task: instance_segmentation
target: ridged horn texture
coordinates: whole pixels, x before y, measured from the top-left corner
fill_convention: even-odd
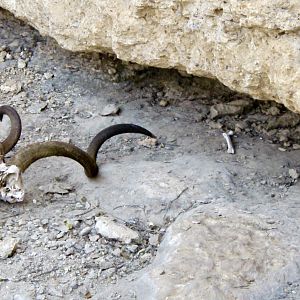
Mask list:
[[[67,143],[55,141],[36,143],[30,145],[20,150],[9,160],[9,164],[17,165],[20,169],[22,173],[32,164],[36,161],[43,158],[55,156],[62,156],[70,158],[78,162],[84,167],[86,175],[89,177],[96,177],[99,171],[96,161],[98,152],[103,143],[114,136],[125,133],[138,133],[146,135],[153,138],[156,138],[151,132],[142,127],[132,124],[117,124],[109,127],[99,132],[91,142],[86,152],[75,146]]]
[[[75,146],[67,143],[54,141],[49,142],[35,143],[28,146],[18,151],[15,155],[9,162],[9,164],[17,165],[23,173],[31,164],[40,159],[53,156],[62,156],[70,158],[78,162],[84,167],[86,175],[89,177],[93,177],[97,176],[98,172],[98,167],[95,160],[89,155],[86,152]]]
[[[89,146],[87,150],[87,152],[96,162],[98,152],[103,143],[112,137],[120,134],[129,133],[136,133],[143,134],[150,137],[155,138],[155,137],[151,132],[144,128],[137,125],[131,124],[116,124],[118,125],[113,125],[101,131],[94,137]]]
[[[2,147],[3,155],[7,153],[15,146],[19,139],[21,134],[22,129],[21,120],[19,115],[15,109],[7,105],[3,105],[5,106],[0,106],[0,121],[4,120],[3,119],[3,116],[6,115],[9,117],[11,123],[11,127],[10,132],[7,138],[2,142],[1,142],[3,149]]]

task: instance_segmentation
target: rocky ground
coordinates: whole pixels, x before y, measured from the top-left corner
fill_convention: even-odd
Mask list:
[[[114,137],[103,146],[98,157],[100,176],[94,180],[87,179],[81,166],[65,158],[49,158],[34,163],[23,175],[26,191],[25,201],[18,204],[0,203],[0,299],[251,299],[300,299],[299,247],[300,243],[300,187],[297,181],[300,173],[300,116],[289,112],[282,106],[272,102],[257,101],[230,91],[218,82],[202,78],[186,77],[170,70],[147,69],[131,64],[123,64],[113,57],[96,54],[71,53],[63,50],[52,40],[40,36],[38,32],[14,18],[5,11],[0,11],[0,103],[12,105],[20,113],[23,124],[22,137],[14,151],[32,142],[52,140],[68,141],[84,148],[100,130],[112,124],[129,122],[138,124],[152,131],[158,138],[157,143],[142,136],[131,134]],[[227,146],[222,133],[233,130],[234,155],[227,153]],[[9,121],[4,117],[0,132],[3,139],[9,129]]]

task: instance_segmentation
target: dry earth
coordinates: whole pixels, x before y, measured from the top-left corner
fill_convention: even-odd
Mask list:
[[[87,179],[80,165],[63,158],[50,158],[35,163],[24,174],[26,200],[20,204],[0,203],[0,294],[2,300],[21,299],[285,299],[300,299],[299,247],[300,243],[300,188],[297,178],[300,171],[300,117],[273,103],[256,101],[230,91],[217,82],[201,78],[183,77],[174,71],[141,68],[135,65],[124,65],[116,59],[96,54],[76,54],[61,50],[53,40],[41,37],[38,32],[14,18],[6,12],[0,11],[0,103],[13,105],[20,113],[23,123],[22,137],[15,150],[32,142],[50,140],[68,141],[85,148],[98,131],[112,124],[130,122],[144,126],[158,136],[158,145],[153,145],[143,137],[131,134],[115,137],[106,143],[99,154],[100,176],[94,180]],[[102,236],[96,230],[97,217],[104,215],[112,216],[139,234],[139,239],[127,243]],[[236,154],[228,155],[222,132],[233,129]],[[107,104],[113,104],[120,108],[119,114],[112,116],[100,116]],[[5,118],[1,125],[1,138],[9,130],[9,122]]]

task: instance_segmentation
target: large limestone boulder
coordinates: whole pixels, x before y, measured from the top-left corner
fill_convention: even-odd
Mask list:
[[[273,100],[282,103],[292,110],[300,112],[300,0],[225,0],[115,0],[91,0],[87,1],[73,0],[0,0],[0,6],[12,12],[18,17],[30,23],[42,33],[52,36],[65,48],[75,51],[94,51],[115,53],[120,59],[146,65],[164,68],[175,68],[191,74],[219,79],[224,84],[234,90],[247,93],[258,99]]]
[[[210,205],[205,208],[197,208],[179,217],[170,227],[165,236],[154,261],[139,279],[138,284],[138,299],[151,300],[178,299],[221,300],[235,299],[246,300],[278,299],[288,282],[298,282],[300,273],[299,265],[300,259],[298,225],[284,224],[283,220],[276,220],[263,216],[256,216],[231,208],[226,208],[215,205]],[[279,228],[284,226],[295,229],[295,236],[287,235],[288,228]]]

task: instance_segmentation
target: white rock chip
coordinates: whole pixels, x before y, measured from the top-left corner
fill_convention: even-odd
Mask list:
[[[29,296],[31,295],[21,294],[17,294],[13,296],[13,300],[33,300],[33,297]]]
[[[9,237],[6,238],[0,241],[0,258],[5,259],[11,256],[12,256],[15,251],[19,241],[17,239]]]
[[[108,216],[101,216],[96,218],[96,223],[95,228],[98,233],[104,237],[110,239],[114,239],[119,240],[124,243],[128,244],[135,240],[139,239],[139,234],[126,226],[122,224],[118,223],[112,218]]]
[[[23,201],[25,193],[22,178],[20,169],[17,166],[13,165],[9,166],[4,163],[0,163],[0,200],[11,203],[19,202]]]
[[[157,234],[153,235],[155,234],[151,234],[149,238],[149,244],[155,246],[157,246],[159,243],[159,236]]]
[[[19,59],[17,63],[17,67],[20,69],[22,69],[26,68],[27,65],[25,61],[21,59]]]
[[[81,236],[84,236],[89,234],[91,232],[92,228],[89,226],[85,227],[79,232],[80,237]]]
[[[0,91],[4,93],[12,93],[16,94],[20,92],[22,88],[22,87],[21,83],[11,79],[9,79],[1,85],[0,86]]]
[[[149,148],[156,146],[158,143],[158,142],[156,138],[145,137],[147,138],[142,139],[144,140],[139,140],[138,143],[139,145]]]
[[[49,72],[45,72],[43,75],[43,77],[47,80],[48,80],[54,77],[54,74],[53,74]]]
[[[109,104],[107,105],[103,108],[103,109],[101,113],[101,116],[106,116],[115,115],[119,113],[120,109],[119,107],[114,104]]]
[[[299,178],[299,174],[296,169],[289,169],[289,176],[293,179],[295,180]]]
[[[0,62],[4,62],[5,60],[5,56],[6,58],[7,52],[5,51],[0,51]]]

